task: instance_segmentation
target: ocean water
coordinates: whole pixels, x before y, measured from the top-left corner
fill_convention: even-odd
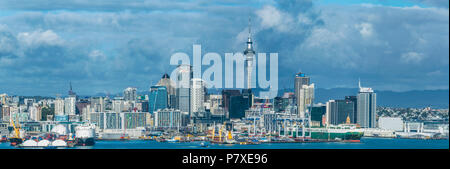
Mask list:
[[[213,144],[208,144],[208,147],[201,147],[199,142],[172,143],[164,142],[160,142],[145,140],[115,141],[96,141],[95,146],[84,146],[69,148],[61,148],[64,149],[449,149],[449,140],[435,140],[413,139],[379,138],[367,138],[363,137],[360,143],[341,143],[337,142],[321,143],[271,143],[255,145],[243,145],[235,144],[231,145]],[[10,146],[9,143],[0,143],[0,149],[14,149],[15,147]]]

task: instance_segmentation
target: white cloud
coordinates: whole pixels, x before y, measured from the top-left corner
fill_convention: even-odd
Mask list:
[[[425,55],[421,53],[413,52],[409,52],[407,53],[403,53],[401,56],[402,61],[405,63],[418,63],[424,59],[425,57]]]
[[[51,30],[41,31],[43,30],[35,30],[37,31],[29,32],[25,32],[19,33],[17,37],[19,41],[24,43],[29,46],[33,46],[42,44],[53,45],[62,45],[64,41],[55,33]]]
[[[360,34],[365,38],[371,37],[373,34],[373,28],[372,24],[366,22],[359,24],[355,25],[355,26],[359,31]]]
[[[100,60],[105,60],[106,58],[106,56],[102,51],[98,50],[94,50],[90,52],[88,56],[90,56],[88,57],[95,61]]]
[[[269,6],[265,6],[260,10],[256,11],[256,15],[261,19],[261,26],[264,28],[274,28],[281,32],[285,32],[290,31],[293,20],[291,16],[278,10],[277,8],[267,5]]]

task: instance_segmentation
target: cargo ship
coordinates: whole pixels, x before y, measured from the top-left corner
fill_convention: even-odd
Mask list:
[[[81,125],[76,127],[75,130],[75,145],[80,146],[91,146],[95,144],[95,125],[91,124],[83,124]]]
[[[341,140],[347,142],[359,142],[362,136],[363,136],[363,132],[358,130],[352,129],[315,129],[317,130],[311,129],[311,139],[326,140]]]
[[[309,130],[305,132],[306,138],[314,140],[329,141],[334,141],[353,142],[359,142],[364,133],[363,132],[356,129],[335,129],[315,128],[311,128],[311,135],[309,135]],[[290,136],[296,137],[296,132],[290,133],[292,132],[288,133],[285,133]],[[285,134],[282,132],[281,131],[281,135]],[[300,135],[301,133],[302,132],[297,133]]]

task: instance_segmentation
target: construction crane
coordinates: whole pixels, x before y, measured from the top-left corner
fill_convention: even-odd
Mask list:
[[[17,128],[12,118],[10,118],[10,122],[13,127],[15,133],[14,137],[10,138],[9,139],[11,145],[14,146],[15,146],[22,143],[23,141],[23,140],[20,136],[20,129],[18,126]]]

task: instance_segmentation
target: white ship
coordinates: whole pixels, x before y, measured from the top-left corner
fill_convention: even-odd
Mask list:
[[[75,127],[75,141],[76,145],[83,146],[90,146],[95,144],[95,125],[86,123],[79,126]]]

